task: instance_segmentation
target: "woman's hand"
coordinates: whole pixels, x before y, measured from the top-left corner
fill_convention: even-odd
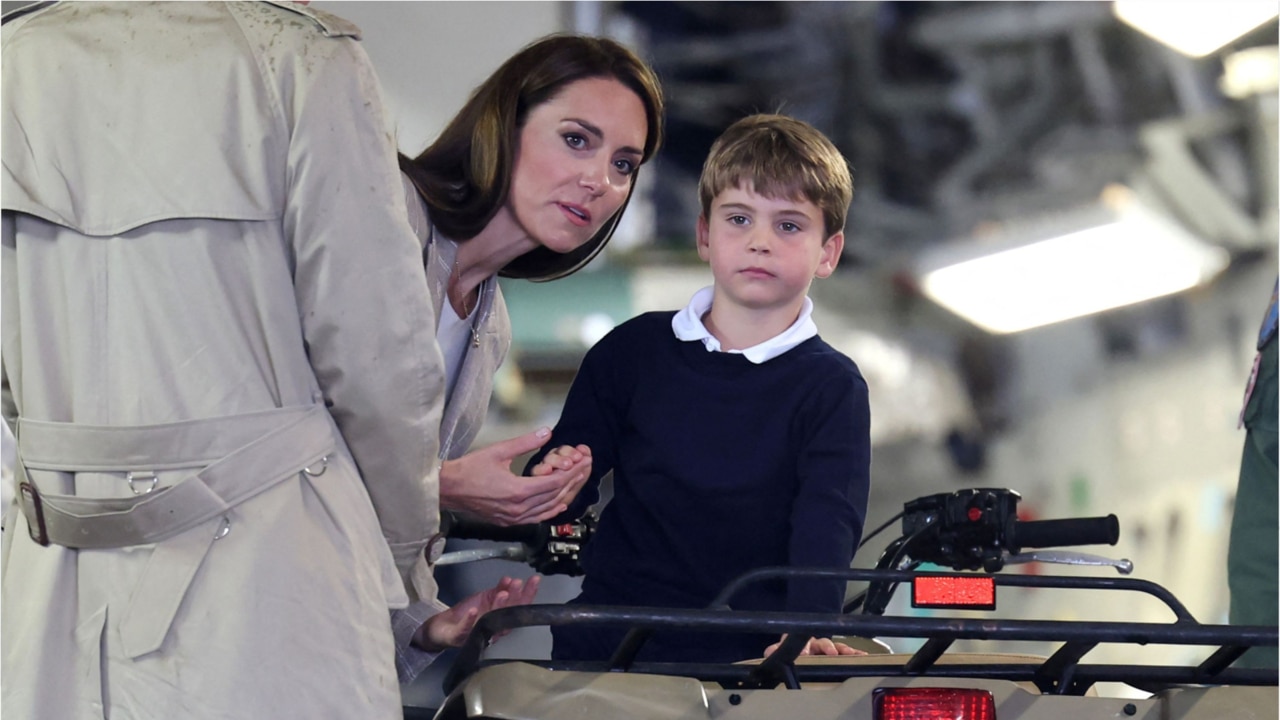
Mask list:
[[[535,598],[542,577],[535,575],[527,581],[505,577],[494,587],[475,593],[452,607],[431,617],[415,633],[412,644],[422,650],[436,652],[462,646],[481,615],[500,608],[528,604]],[[494,640],[506,633],[501,633],[493,638]]]
[[[541,447],[550,437],[550,429],[542,428],[533,432],[493,444],[444,463],[440,471],[440,504],[443,509],[467,513],[489,523],[506,526],[540,522],[564,512],[590,475],[591,461],[589,449],[581,445],[569,454],[557,453],[544,474],[534,477],[525,477],[512,473],[511,464],[515,458]]]
[[[800,656],[821,655],[867,655],[865,651],[856,649],[844,643],[835,642],[829,638],[811,638],[804,649],[799,653]],[[788,636],[784,632],[779,641],[768,646],[764,652],[764,656],[767,657],[777,650]]]

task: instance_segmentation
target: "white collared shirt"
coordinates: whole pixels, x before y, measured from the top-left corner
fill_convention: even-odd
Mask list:
[[[784,353],[817,334],[816,324],[811,319],[813,304],[809,298],[805,297],[799,316],[793,324],[781,333],[761,343],[745,349],[726,352],[743,354],[751,363],[761,364]],[[721,352],[721,344],[705,327],[701,319],[711,308],[713,296],[713,286],[708,286],[695,293],[687,306],[672,318],[672,328],[676,337],[683,341],[702,341],[708,352]]]

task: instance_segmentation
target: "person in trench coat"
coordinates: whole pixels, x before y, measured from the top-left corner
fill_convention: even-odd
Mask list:
[[[290,3],[57,3],[26,6],[4,17],[2,46],[2,278],[3,414],[17,438],[16,499],[6,518],[1,559],[2,705],[6,717],[55,719],[400,718],[401,712],[389,611],[434,598],[423,552],[438,529],[438,444],[445,380],[419,242],[410,228],[377,83],[355,26],[331,15]],[[532,584],[509,583],[484,592],[421,625],[419,639],[428,646],[459,642],[482,610],[528,599]]]

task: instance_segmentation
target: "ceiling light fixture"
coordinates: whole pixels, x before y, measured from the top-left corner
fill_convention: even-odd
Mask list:
[[[922,257],[916,269],[922,291],[936,302],[991,333],[1002,334],[1016,332],[1180,292],[1207,282],[1226,266],[1230,257],[1224,249],[1203,243],[1177,223],[1141,205],[1127,187],[1111,186],[1104,192],[1097,205],[1019,228],[1009,227],[1000,237],[939,246]]]
[[[1210,2],[1206,0],[1195,0],[1179,2],[1157,2],[1150,0],[1116,0],[1113,4],[1113,13],[1121,20],[1157,40],[1192,58],[1204,57],[1266,22],[1277,17],[1278,9],[1275,0],[1233,0],[1225,2]]]
[[[1236,99],[1243,99],[1254,95],[1275,94],[1280,85],[1280,48],[1275,45],[1248,48],[1223,57],[1223,73],[1218,85],[1226,96]]]

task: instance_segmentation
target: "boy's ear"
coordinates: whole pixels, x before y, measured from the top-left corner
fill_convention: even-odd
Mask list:
[[[814,274],[816,278],[825,278],[830,276],[836,267],[842,254],[844,243],[844,233],[841,231],[827,238],[823,244],[819,264]]]
[[[696,225],[696,243],[699,256],[703,261],[709,261],[709,226],[705,216],[701,214],[698,217]]]

